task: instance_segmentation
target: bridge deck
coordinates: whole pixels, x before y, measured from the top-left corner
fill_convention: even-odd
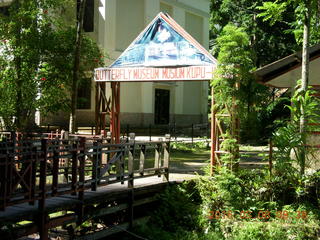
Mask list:
[[[95,191],[88,190],[84,191],[84,199],[83,204],[85,205],[89,204],[100,203],[104,201],[111,201],[123,198],[125,198],[131,190],[127,186],[126,182],[123,184],[119,183],[115,183],[100,187]],[[5,211],[0,211],[0,223],[7,222],[16,222],[17,219],[21,220],[31,220],[35,218],[39,212],[38,206],[37,202],[33,205],[26,203],[18,204],[13,206],[7,207]],[[67,210],[74,209],[77,204],[81,203],[77,196],[72,195],[68,194],[68,195],[59,196],[46,199],[46,210],[49,214],[54,212]],[[146,192],[161,191],[168,183],[167,181],[163,181],[162,177],[153,176],[149,177],[136,179],[134,183],[134,187],[133,191],[137,194],[141,194],[142,192]],[[185,180],[190,179],[195,177],[195,175],[187,174],[170,174],[170,179],[169,183],[173,184]]]

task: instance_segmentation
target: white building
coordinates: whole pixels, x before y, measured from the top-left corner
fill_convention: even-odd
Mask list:
[[[103,50],[106,56],[110,56],[105,66],[109,65],[117,58],[160,11],[168,13],[172,17],[190,34],[202,45],[208,50],[209,44],[209,18],[210,0],[87,0],[86,16],[84,26],[86,33],[95,40]],[[146,126],[150,124],[163,124],[176,122],[179,125],[185,125],[195,123],[207,122],[208,100],[208,82],[176,82],[174,83],[121,83],[121,95],[120,99],[121,107],[121,123],[139,126]],[[91,86],[86,86],[79,90],[79,97],[88,99],[77,111],[77,122],[78,126],[93,126],[95,119],[95,85],[92,80]],[[61,113],[54,116],[46,121],[52,125],[67,125],[69,116],[70,115]]]

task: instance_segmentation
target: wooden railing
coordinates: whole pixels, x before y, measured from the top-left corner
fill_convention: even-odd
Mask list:
[[[91,139],[82,137],[69,139],[49,138],[18,139],[9,137],[0,142],[0,209],[5,211],[6,207],[26,202],[33,204],[38,201],[39,210],[44,212],[46,199],[53,197],[69,194],[75,195],[79,200],[83,201],[85,194],[85,190],[97,190],[99,187],[118,182],[123,184],[127,182],[129,188],[133,188],[135,179],[155,175],[162,176],[169,181],[169,141],[147,142],[135,142],[133,139],[121,144],[109,144],[106,139]]]

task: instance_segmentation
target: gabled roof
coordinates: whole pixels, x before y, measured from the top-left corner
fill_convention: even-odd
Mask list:
[[[298,79],[300,79],[301,73],[301,67],[302,55],[301,51],[295,53],[260,68],[254,72],[255,78],[260,82],[264,84],[273,86],[274,87],[289,87],[293,86]],[[317,73],[320,68],[318,62],[320,55],[320,44],[313,46],[309,48],[310,65],[310,74],[311,84],[316,84],[316,81],[320,81]]]
[[[107,68],[103,68],[95,69],[95,81],[167,81],[204,80],[210,80],[212,77],[212,73],[217,64],[217,60],[175,21],[168,15],[160,12],[153,20],[138,36],[120,56],[118,59]]]
[[[216,63],[216,60],[190,35],[168,15],[160,12],[154,19],[139,35],[109,68],[124,67],[148,67],[171,66],[180,66],[211,65]]]

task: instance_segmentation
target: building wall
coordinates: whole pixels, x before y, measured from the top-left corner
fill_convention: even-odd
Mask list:
[[[120,55],[138,35],[153,19],[160,11],[166,12],[172,17],[208,50],[209,42],[209,0],[182,0],[178,1],[174,0],[111,0],[105,1],[99,0],[95,0],[95,14],[94,19],[95,25],[94,32],[86,34],[96,40],[108,58],[106,61],[106,66],[110,65],[113,61],[117,59]],[[201,82],[150,83],[121,83],[120,105],[121,109],[121,120],[122,124],[130,124],[138,126],[146,126],[150,124],[154,124],[154,114],[155,90],[157,88],[170,90],[170,122],[175,122],[180,125],[185,125],[207,121],[208,82],[205,81]],[[93,81],[93,86],[91,90],[91,108],[77,111],[78,115],[77,120],[79,125],[94,124],[95,92],[95,86]],[[52,125],[56,121],[62,122],[61,118],[57,115],[56,119],[52,119]],[[108,95],[111,87],[107,84],[106,90]]]

